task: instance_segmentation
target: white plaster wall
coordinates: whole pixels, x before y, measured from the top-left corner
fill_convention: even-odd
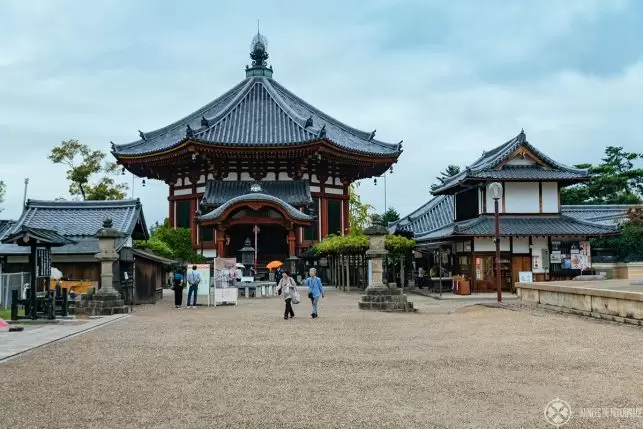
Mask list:
[[[235,172],[231,172],[222,180],[229,181],[233,181],[237,180],[238,176],[239,175]]]
[[[474,240],[474,252],[495,252],[495,245],[492,238],[483,238],[476,237]],[[509,238],[501,238],[500,243],[500,251],[510,251],[510,243]]]
[[[523,158],[517,157],[515,157],[507,162],[506,165],[514,165],[525,166],[534,165],[535,163],[532,158],[528,157]]]
[[[341,195],[345,194],[344,193],[343,189],[333,188],[327,188],[329,187],[325,188],[325,192],[329,194]]]
[[[494,213],[494,201],[490,196],[489,192],[487,190],[486,195],[486,207],[487,213],[492,214]],[[503,213],[502,200],[503,199],[499,199],[498,201],[499,209],[498,207],[499,213]]]
[[[189,189],[178,189],[174,191],[174,195],[177,196],[184,195],[188,195],[192,193],[192,190],[188,188]]]
[[[320,192],[320,187],[318,186],[310,186],[310,191],[313,192]]]
[[[203,256],[206,258],[215,258],[217,257],[216,253],[216,249],[203,249]]]
[[[265,177],[261,180],[264,181],[272,181],[276,180],[276,176],[274,172],[267,172]]]
[[[559,211],[558,184],[555,182],[542,182],[542,213],[558,213]]]
[[[292,180],[288,175],[286,172],[280,172],[279,175],[278,180],[285,181]]]
[[[478,199],[479,207],[478,212],[479,214],[483,214],[484,212],[484,200],[483,202],[484,195],[484,191],[483,189],[479,189],[478,192]]]
[[[513,240],[513,253],[516,254],[518,253],[523,254],[528,254],[529,252],[529,239],[526,237],[514,237]]]
[[[505,213],[540,213],[539,194],[539,184],[536,182],[505,182]]]

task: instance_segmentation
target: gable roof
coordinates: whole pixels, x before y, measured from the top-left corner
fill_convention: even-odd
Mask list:
[[[116,157],[148,155],[168,150],[190,140],[207,144],[233,146],[265,147],[304,144],[319,140],[325,140],[340,148],[356,153],[378,156],[397,156],[402,152],[401,144],[390,144],[374,139],[374,132],[364,132],[351,127],[322,112],[299,98],[271,78],[264,76],[249,76],[220,97],[200,109],[169,125],[151,132],[141,133],[141,139],[131,143],[112,146],[112,152]]]
[[[57,247],[69,244],[75,244],[74,241],[57,233],[56,231],[48,229],[37,228],[21,225],[20,227],[13,229],[3,237],[1,242],[5,244],[14,244],[20,246],[31,246],[31,243],[37,243],[44,246]]]
[[[392,233],[399,231],[411,232],[415,235],[421,235],[438,229],[453,223],[453,196],[449,195],[441,195],[433,198],[410,214],[393,223],[389,224],[389,232]]]
[[[25,208],[19,220],[9,229],[5,233],[5,237],[24,227],[51,230],[62,236],[72,240],[76,243],[52,249],[52,253],[77,254],[92,254],[98,252],[98,240],[94,235],[103,225],[103,221],[107,216],[113,220],[113,228],[122,233],[123,237],[118,239],[116,244],[118,249],[124,246],[132,237],[136,239],[144,239],[149,238],[140,200],[131,200],[97,201],[54,201],[28,200]],[[19,254],[28,253],[28,249],[24,249],[14,244],[0,244],[0,254]]]
[[[278,198],[288,204],[294,206],[302,206],[311,204],[313,202],[310,190],[310,185],[308,181],[301,180],[283,181],[262,181],[258,182],[238,181],[224,181],[209,179],[206,184],[206,188],[201,203],[204,207],[217,207],[236,197],[253,192],[252,187],[258,185],[260,190],[258,191]]]
[[[517,136],[505,143],[487,152],[483,152],[482,156],[465,169],[442,184],[433,188],[432,193],[436,195],[452,193],[467,182],[498,180],[546,180],[573,183],[589,178],[588,170],[569,167],[550,158],[528,142],[523,129]],[[525,166],[505,165],[499,166],[517,150],[523,146],[546,165],[533,165]]]
[[[16,221],[12,220],[0,220],[0,240],[2,240],[12,227],[15,226]]]

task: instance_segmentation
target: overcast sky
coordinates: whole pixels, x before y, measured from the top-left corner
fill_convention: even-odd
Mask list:
[[[387,203],[405,215],[430,198],[430,185],[446,164],[468,165],[485,150],[511,139],[524,127],[528,140],[553,158],[568,164],[599,161],[605,145],[621,145],[630,150],[643,150],[640,133],[643,110],[643,2],[633,0],[443,1],[327,0],[323,2],[282,1],[138,0],[0,0],[0,177],[8,186],[1,219],[20,217],[24,177],[30,177],[28,198],[47,199],[68,195],[64,167],[50,165],[46,157],[53,146],[72,137],[108,153],[110,140],[120,144],[138,139],[138,130],[155,130],[204,105],[243,79],[257,18],[261,19],[261,31],[266,37],[275,79],[311,104],[342,121],[367,132],[377,128],[377,138],[394,143],[404,139],[404,152],[387,181]],[[146,188],[135,182],[134,196],[142,199],[148,224],[167,217],[167,185],[148,181]],[[362,198],[382,210],[384,206],[383,180],[375,187],[369,179],[359,188]],[[131,185],[132,175],[119,176]]]

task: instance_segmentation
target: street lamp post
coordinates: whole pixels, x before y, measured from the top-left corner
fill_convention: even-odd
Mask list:
[[[501,283],[500,258],[500,238],[499,215],[499,204],[498,200],[502,197],[503,192],[503,188],[501,184],[497,182],[494,182],[488,185],[488,194],[494,201],[495,236],[494,241],[495,242],[496,276],[497,302],[502,302]]]

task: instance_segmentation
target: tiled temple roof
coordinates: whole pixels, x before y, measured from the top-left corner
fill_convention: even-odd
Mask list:
[[[291,205],[279,198],[262,192],[251,192],[233,198],[227,201],[227,202],[208,213],[203,215],[198,218],[202,221],[216,220],[229,208],[239,203],[262,202],[271,202],[280,206],[294,219],[302,221],[313,221],[315,217],[302,212],[298,210]]]
[[[342,149],[356,153],[375,156],[397,156],[402,152],[401,144],[385,143],[374,138],[375,132],[364,132],[351,127],[333,118],[307,103],[267,76],[248,76],[247,78],[217,99],[172,124],[151,132],[140,132],[141,139],[123,145],[113,145],[112,152],[116,157],[147,155],[165,151],[190,140],[213,145],[264,147],[304,144],[314,141],[325,140]]]
[[[123,233],[123,237],[117,240],[117,248],[121,248],[131,237],[139,239],[146,239],[148,235],[140,201],[135,200],[97,201],[50,201],[28,200],[24,211],[19,220],[9,229],[5,233],[5,238],[24,227],[56,231],[60,235],[76,242],[52,249],[53,254],[93,254],[98,252],[98,240],[94,235],[103,225],[104,218],[108,217],[112,219],[114,229]],[[29,250],[13,244],[0,244],[0,255],[7,254],[27,254]]]
[[[643,208],[643,205],[626,205],[609,204],[605,205],[562,205],[561,208],[562,212],[566,215],[577,219],[605,225],[615,225],[628,220],[628,210],[636,208]]]
[[[258,191],[275,197],[280,199],[286,203],[293,206],[306,206],[313,203],[310,191],[310,185],[308,181],[301,180],[285,181],[262,181],[258,182],[238,181],[230,181],[208,180],[201,204],[205,207],[217,207],[236,197],[253,192],[252,187],[258,185],[261,190]]]
[[[525,134],[522,130],[517,136],[505,143],[487,152],[465,169],[442,184],[433,188],[432,193],[436,195],[449,193],[453,189],[469,181],[506,180],[535,180],[568,181],[572,182],[586,179],[590,176],[587,170],[569,167],[550,158],[528,142]],[[534,165],[525,166],[505,165],[499,166],[513,153],[521,147],[525,147],[548,166]]]

